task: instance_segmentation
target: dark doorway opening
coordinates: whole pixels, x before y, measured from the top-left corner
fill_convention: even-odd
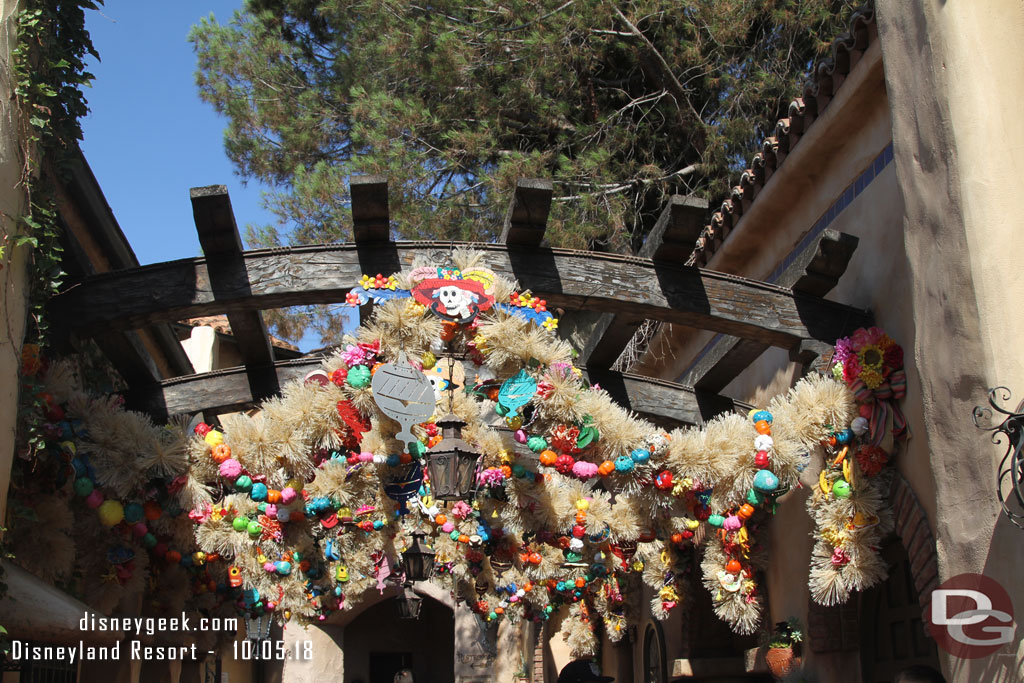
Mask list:
[[[395,674],[402,669],[414,670],[413,661],[413,652],[370,652],[369,657],[369,683],[393,683]]]

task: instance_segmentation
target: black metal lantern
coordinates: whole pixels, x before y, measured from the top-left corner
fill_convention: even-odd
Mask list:
[[[411,582],[428,580],[433,575],[435,552],[424,541],[425,533],[418,530],[412,533],[413,541],[402,555],[403,563],[407,580]]]
[[[436,422],[441,427],[443,440],[427,453],[427,463],[430,476],[431,494],[435,499],[448,501],[469,499],[474,492],[477,463],[481,454],[461,438],[461,432],[466,423],[455,415],[451,413]]]
[[[404,619],[418,619],[422,604],[422,598],[413,591],[410,584],[407,583],[403,588],[403,592],[395,599],[399,614],[399,618]]]

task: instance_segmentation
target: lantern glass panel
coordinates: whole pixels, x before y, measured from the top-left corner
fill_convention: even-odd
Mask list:
[[[425,536],[423,532],[417,531],[413,534],[413,540],[409,547],[402,555],[407,581],[424,581],[430,578],[434,570],[433,562],[435,553],[424,541]]]

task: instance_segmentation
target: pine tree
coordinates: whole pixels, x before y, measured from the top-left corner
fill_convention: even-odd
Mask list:
[[[806,80],[808,70],[838,32],[850,9],[840,0],[505,0],[434,0],[248,0],[227,24],[204,18],[190,35],[198,57],[197,80],[202,97],[228,118],[225,146],[240,175],[272,186],[267,202],[280,225],[247,227],[250,246],[341,241],[352,236],[347,189],[351,174],[385,174],[390,181],[392,225],[401,239],[494,239],[517,177],[544,177],[555,182],[555,198],[546,236],[552,246],[629,252],[641,243],[668,195],[675,193],[720,197],[763,134],[760,124],[773,122]],[[279,336],[296,338],[310,316],[276,314],[271,319]],[[337,321],[313,315],[326,339],[337,334]]]

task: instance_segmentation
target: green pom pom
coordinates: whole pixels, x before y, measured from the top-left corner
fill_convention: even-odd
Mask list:
[[[250,536],[255,537],[259,536],[262,532],[262,527],[258,521],[253,520],[248,522],[247,527],[247,531]]]
[[[86,497],[90,495],[94,489],[94,484],[88,477],[80,477],[74,481],[73,487],[76,495],[80,497]]]
[[[240,532],[246,530],[248,526],[249,522],[248,518],[241,516],[237,516],[233,519],[232,523],[233,529]]]
[[[152,548],[156,546],[157,542],[156,536],[151,533],[146,533],[142,539],[143,545],[147,548]]]
[[[548,447],[548,441],[542,436],[530,436],[527,441],[528,448],[533,452],[538,453],[544,450]]]
[[[361,365],[350,368],[347,374],[347,383],[352,387],[358,389],[364,388],[370,384],[371,378],[371,370],[366,366]]]
[[[240,492],[244,493],[248,493],[252,488],[253,483],[250,477],[246,475],[241,475],[236,479],[235,484],[236,489]]]

